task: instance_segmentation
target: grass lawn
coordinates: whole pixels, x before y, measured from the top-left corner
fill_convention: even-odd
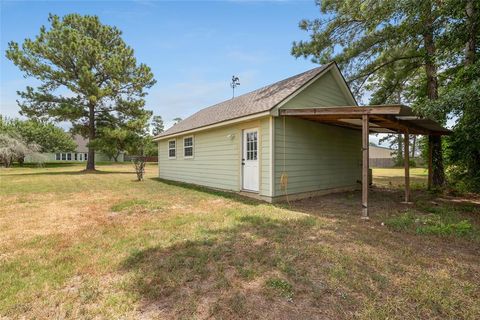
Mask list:
[[[375,181],[375,185],[383,187],[404,187],[404,168],[373,168],[373,174]],[[426,188],[427,184],[427,179],[428,173],[427,169],[423,168],[410,168],[410,184],[413,189],[422,189]]]
[[[155,179],[157,167],[149,164],[145,181],[136,183],[131,164],[98,166],[99,174],[82,174],[80,165],[60,165],[44,168],[0,169],[0,318],[98,318],[147,319],[151,318],[220,319],[250,318],[271,319],[413,319],[480,319],[480,197],[457,198],[431,195],[421,189],[413,192],[414,205],[401,205],[403,191],[396,188],[401,182],[403,169],[373,169],[375,186],[371,193],[372,219],[367,222],[360,220],[360,192],[342,193],[280,205],[270,205],[228,194],[162,181]],[[419,169],[412,169],[413,183],[424,183],[426,174]]]

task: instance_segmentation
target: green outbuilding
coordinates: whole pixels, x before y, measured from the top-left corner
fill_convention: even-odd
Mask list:
[[[362,187],[365,150],[362,145],[366,133],[367,145],[369,132],[399,132],[411,134],[444,134],[448,131],[432,121],[415,117],[409,108],[404,106],[372,106],[362,107],[358,105],[336,63],[332,62],[259,89],[203,109],[175,125],[155,138],[158,143],[159,178],[238,192],[270,202],[297,199],[332,192],[358,189]],[[368,147],[365,153],[368,160]]]

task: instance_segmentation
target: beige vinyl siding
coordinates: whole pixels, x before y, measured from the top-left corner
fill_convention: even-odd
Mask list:
[[[325,74],[286,103],[280,108],[285,109],[299,109],[319,107],[338,106],[346,106],[351,105],[351,103],[340,86],[338,76],[336,75],[330,70]]]
[[[281,196],[286,193],[280,188],[280,178],[284,170],[284,155],[285,157],[285,171],[288,175],[288,193],[291,194],[355,186],[361,178],[361,132],[350,129],[327,125],[291,117],[285,118],[285,147],[284,149],[283,118],[279,117],[275,122],[274,160],[275,158],[274,174],[275,196]]]
[[[260,139],[259,150],[260,194],[269,194],[269,179],[268,168],[262,168],[269,165],[268,151],[265,159],[264,150],[268,150],[269,140],[269,118],[265,117],[259,120],[231,125],[175,137],[177,146],[176,159],[168,159],[168,139],[159,141],[159,177],[163,179],[178,181],[227,190],[240,191],[242,186],[241,173],[242,145],[242,130],[258,127]],[[187,136],[194,136],[194,154],[192,158],[184,158],[183,138]]]

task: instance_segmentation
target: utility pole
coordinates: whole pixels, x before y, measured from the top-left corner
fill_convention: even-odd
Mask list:
[[[233,99],[235,95],[234,96],[235,92],[235,88],[240,85],[239,78],[235,76],[232,76],[232,80],[230,84],[230,85],[232,89],[232,99]]]

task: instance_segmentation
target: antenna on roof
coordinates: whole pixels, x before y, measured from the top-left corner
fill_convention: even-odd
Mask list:
[[[235,88],[240,85],[239,78],[233,75],[232,77],[232,81],[231,81],[230,85],[232,89],[232,99],[234,98]]]

